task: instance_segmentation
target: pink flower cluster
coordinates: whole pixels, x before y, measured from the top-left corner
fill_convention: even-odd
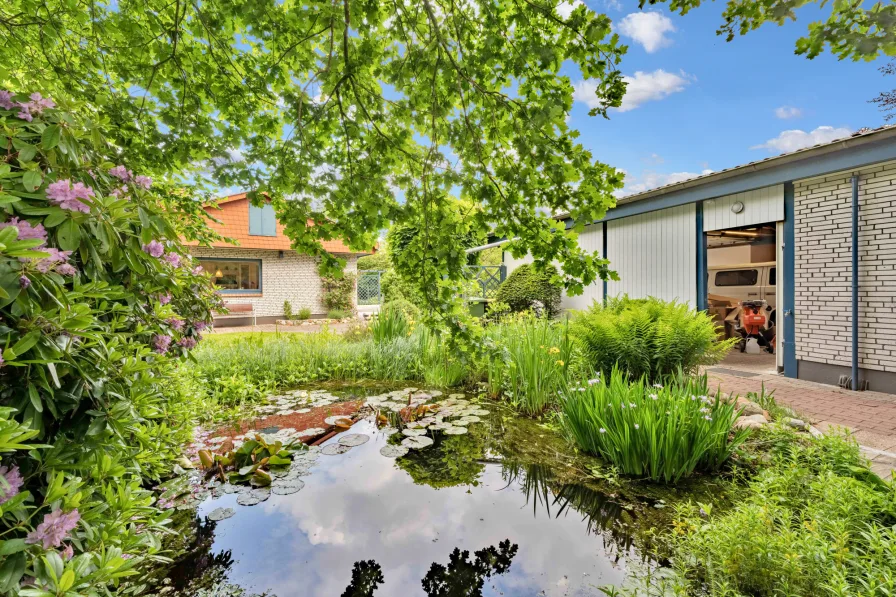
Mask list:
[[[155,352],[162,354],[166,354],[168,351],[172,341],[172,336],[160,334],[153,337],[153,344]]]
[[[47,198],[54,202],[63,209],[85,213],[89,213],[90,209],[88,205],[84,204],[80,199],[87,199],[94,196],[94,192],[92,188],[86,186],[80,182],[73,183],[68,179],[63,179],[50,184],[47,189]]]
[[[151,240],[150,242],[142,246],[143,251],[155,258],[158,258],[162,256],[164,252],[164,245],[156,240]]]
[[[45,243],[47,239],[47,232],[42,224],[33,225],[26,220],[21,220],[17,217],[13,217],[7,222],[0,223],[0,229],[12,226],[16,227],[18,230],[17,240],[41,239]]]
[[[178,345],[185,349],[189,350],[195,347],[197,343],[197,339],[189,336],[184,336],[178,343]]]
[[[170,303],[173,297],[170,293],[165,293],[167,294],[162,295],[159,297],[159,301],[161,305],[166,305]]]
[[[179,267],[181,262],[181,257],[177,253],[169,252],[164,256],[164,261],[165,261],[174,267]]]
[[[48,549],[52,547],[58,547],[68,535],[70,531],[76,527],[80,519],[80,515],[77,508],[68,513],[64,513],[61,509],[57,509],[46,515],[43,520],[36,529],[27,535],[25,542],[29,544],[41,543],[44,549]]]
[[[74,275],[76,272],[75,268],[67,263],[72,251],[64,251],[54,248],[49,248],[45,249],[50,255],[49,257],[42,259],[38,262],[36,267],[39,272],[47,274],[51,269],[63,275]]]
[[[8,467],[3,465],[0,469],[0,476],[3,480],[0,484],[0,505],[13,498],[19,493],[24,481],[17,466]],[[2,357],[0,357],[0,365],[2,365]]]
[[[148,189],[152,186],[152,178],[142,175],[134,176],[133,172],[128,170],[122,165],[118,165],[109,170],[109,175],[119,179],[125,182],[133,182],[138,186]]]
[[[170,327],[176,331],[180,331],[183,330],[185,323],[183,320],[173,317],[166,320],[166,322]]]
[[[41,114],[44,109],[54,108],[57,105],[51,99],[42,97],[41,93],[33,93],[29,96],[30,102],[13,102],[11,92],[4,90],[0,92],[0,107],[9,110],[19,109],[18,118],[31,122],[33,119],[33,114]]]

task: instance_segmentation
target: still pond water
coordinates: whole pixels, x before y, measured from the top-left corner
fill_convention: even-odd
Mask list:
[[[198,587],[231,586],[230,591],[207,593],[228,596],[236,586],[250,594],[319,597],[351,596],[482,595],[581,596],[604,595],[597,587],[624,581],[627,562],[643,559],[631,542],[632,508],[614,493],[567,481],[581,472],[581,467],[544,439],[552,434],[530,421],[522,421],[486,401],[471,406],[490,410],[462,436],[430,431],[434,444],[396,459],[383,456],[379,450],[402,439],[379,430],[371,415],[357,422],[350,430],[325,441],[322,453],[309,458],[300,492],[272,496],[251,508],[237,504],[238,495],[218,492],[189,514],[192,534],[186,545],[188,553],[165,573],[168,594],[196,594]],[[370,440],[341,454],[328,455],[327,447],[348,433],[368,435]],[[209,513],[231,507],[236,515],[215,522],[207,519]],[[358,389],[334,394],[356,397]],[[526,450],[534,446],[542,448],[536,456]]]

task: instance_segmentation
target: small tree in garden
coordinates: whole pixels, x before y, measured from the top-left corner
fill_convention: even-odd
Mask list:
[[[167,379],[201,337],[217,301],[207,277],[181,246],[179,238],[211,240],[200,205],[187,191],[153,181],[114,160],[115,148],[106,144],[102,121],[83,122],[37,93],[29,95],[0,91],[0,409],[0,594],[41,595],[98,594],[103,587],[135,572],[136,565],[160,549],[159,533],[166,521],[144,483],[167,473],[189,431],[188,420]]]
[[[356,274],[349,272],[343,272],[342,277],[322,277],[321,281],[323,286],[322,295],[322,302],[328,311],[352,312],[354,308],[354,302],[353,298],[356,290]]]

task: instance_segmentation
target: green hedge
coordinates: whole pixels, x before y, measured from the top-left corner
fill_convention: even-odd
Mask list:
[[[539,272],[532,264],[524,264],[515,269],[499,287],[494,300],[508,304],[513,312],[531,310],[536,300],[542,304],[547,316],[552,317],[559,313],[561,300],[561,288],[551,283],[551,278],[557,275],[556,267],[550,266]]]

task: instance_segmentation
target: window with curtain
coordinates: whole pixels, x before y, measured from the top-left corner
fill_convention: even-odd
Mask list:
[[[215,259],[200,259],[200,265],[210,275],[217,289],[223,293],[261,293],[261,260]]]

